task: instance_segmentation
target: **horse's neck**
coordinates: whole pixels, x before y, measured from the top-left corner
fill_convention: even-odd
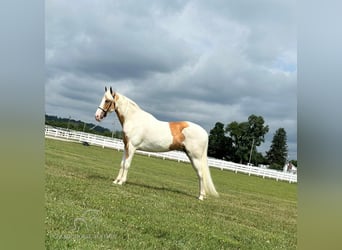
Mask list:
[[[128,119],[133,120],[131,119],[137,118],[141,119],[142,117],[156,119],[154,116],[147,112],[141,109],[138,104],[137,104],[132,100],[122,95],[120,95],[121,100],[119,109],[117,113],[118,116],[121,122],[123,119],[122,126],[125,120],[126,122]],[[121,120],[120,118],[121,115]]]
[[[122,100],[121,101],[121,106],[122,106],[121,108],[122,112],[126,113],[129,110],[134,112],[135,111],[141,110],[139,106],[133,101],[127,97],[126,97],[122,95],[121,96]]]
[[[123,126],[124,122],[125,121],[134,115],[134,113],[140,110],[141,110],[137,104],[135,102],[128,98],[120,94],[119,95],[119,100],[118,106],[116,110],[116,113],[120,121],[122,126]]]

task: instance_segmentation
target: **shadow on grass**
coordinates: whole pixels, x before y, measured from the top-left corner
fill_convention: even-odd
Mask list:
[[[86,178],[88,179],[99,180],[109,181],[108,180],[110,181],[112,179],[107,176],[92,174],[89,175],[88,174]]]
[[[133,181],[128,181],[123,185],[130,185],[138,187],[145,188],[153,190],[171,192],[177,194],[183,195],[189,197],[197,197],[184,191],[179,190],[174,188],[166,187],[154,186],[142,183],[132,182]],[[108,181],[112,182],[115,180],[112,178],[108,178],[107,176],[92,174],[86,176],[86,178],[89,179],[103,181]]]
[[[162,187],[152,186],[147,184],[137,183],[129,181],[127,181],[125,185],[130,185],[139,187],[146,188],[159,191],[165,191],[174,193],[179,194],[190,197],[194,198],[195,196],[183,191],[176,189],[168,187]]]

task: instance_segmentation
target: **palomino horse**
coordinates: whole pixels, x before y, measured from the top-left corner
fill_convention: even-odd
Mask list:
[[[108,114],[106,113],[115,111],[122,126],[123,131],[124,151],[119,174],[113,183],[121,185],[126,182],[128,170],[131,164],[132,159],[136,150],[139,149],[152,152],[163,152],[173,150],[181,150],[185,152],[197,174],[199,181],[199,195],[198,199],[202,200],[207,195],[219,196],[212,181],[207,161],[208,135],[206,131],[198,125],[191,122],[184,121],[176,122],[166,122],[157,120],[155,117],[141,109],[136,103],[123,95],[112,91],[111,86],[109,90],[105,87],[105,93],[95,114],[95,120],[100,121]]]

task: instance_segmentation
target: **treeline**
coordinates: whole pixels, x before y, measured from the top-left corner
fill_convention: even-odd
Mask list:
[[[241,122],[234,121],[226,125],[220,122],[216,123],[213,129],[210,130],[209,138],[208,155],[215,158],[222,159],[244,164],[252,164],[256,166],[260,164],[267,165],[274,169],[282,170],[287,160],[288,153],[286,132],[284,128],[279,128],[275,133],[270,148],[265,155],[257,151],[257,147],[261,145],[264,142],[266,133],[269,131],[269,126],[265,124],[264,120],[262,116],[250,115],[247,121]],[[291,160],[291,163],[297,166],[297,160]]]
[[[96,125],[92,123],[86,123],[80,120],[76,120],[69,118],[63,118],[55,116],[45,114],[45,124],[48,125],[56,127],[60,127],[73,130],[86,132],[87,133],[91,133],[105,136],[112,137],[112,135],[116,138],[122,138],[122,132],[120,131],[116,131],[114,132],[106,128]]]

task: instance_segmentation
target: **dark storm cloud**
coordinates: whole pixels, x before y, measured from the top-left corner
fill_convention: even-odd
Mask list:
[[[78,11],[75,10],[73,2],[58,2],[51,1],[52,8],[57,5],[61,12],[48,12],[47,23],[48,29],[47,36],[49,37],[51,30],[51,37],[47,43],[47,63],[51,67],[66,71],[89,74],[95,77],[101,77],[116,80],[127,78],[138,78],[145,77],[152,72],[160,72],[165,73],[173,71],[184,65],[191,56],[190,50],[181,39],[176,39],[159,27],[157,21],[150,17],[151,11],[145,8],[140,9],[135,5],[118,5],[108,9],[88,1],[83,2]]]

